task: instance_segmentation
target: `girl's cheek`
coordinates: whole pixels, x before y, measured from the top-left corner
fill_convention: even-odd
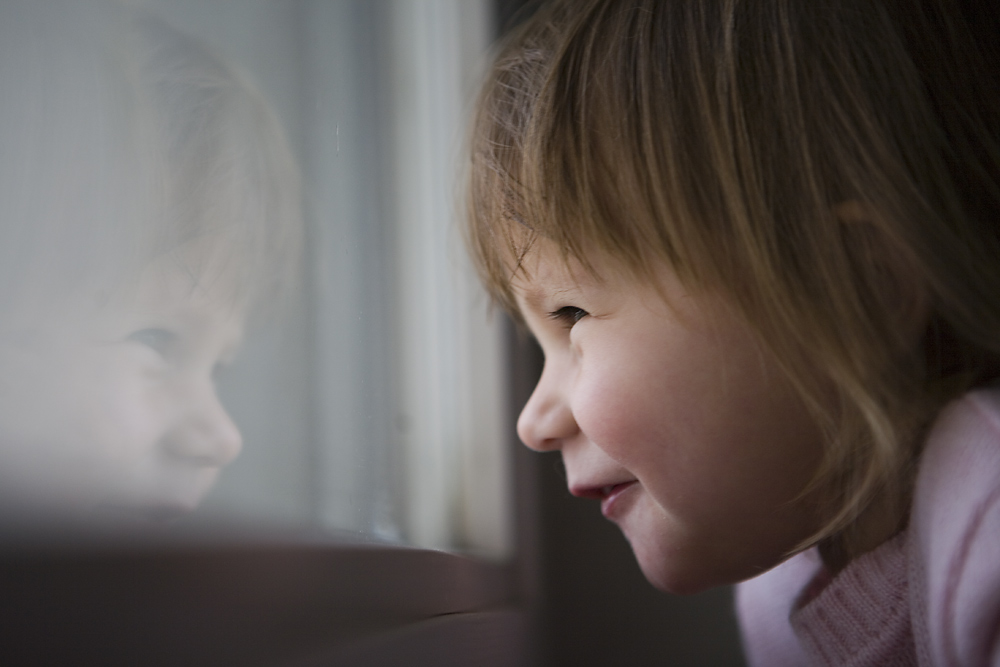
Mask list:
[[[641,455],[639,443],[644,442],[643,432],[649,427],[640,407],[642,398],[633,394],[624,378],[617,377],[613,374],[602,374],[594,380],[581,382],[576,391],[574,413],[579,427],[587,439],[619,463],[627,467],[630,462]]]

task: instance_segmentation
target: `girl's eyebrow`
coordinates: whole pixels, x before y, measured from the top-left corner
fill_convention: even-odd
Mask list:
[[[578,296],[580,291],[579,286],[565,287],[556,289],[546,290],[536,285],[531,285],[520,290],[520,300],[523,304],[536,310],[542,310],[546,300],[556,300],[567,297]]]
[[[538,309],[545,297],[545,291],[535,285],[519,290],[519,300],[526,306]]]

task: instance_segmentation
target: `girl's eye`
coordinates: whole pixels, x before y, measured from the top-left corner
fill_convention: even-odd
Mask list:
[[[589,314],[584,310],[574,306],[565,306],[549,314],[551,318],[561,323],[570,328]]]
[[[176,334],[167,330],[158,328],[150,328],[137,331],[128,336],[128,340],[135,342],[150,348],[162,356],[166,356],[176,339]]]

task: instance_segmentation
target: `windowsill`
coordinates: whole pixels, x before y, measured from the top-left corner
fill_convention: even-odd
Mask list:
[[[99,664],[146,665],[397,664],[419,664],[519,664],[524,652],[524,613],[517,608],[515,567],[447,553],[390,546],[267,539],[255,543],[228,537],[213,546],[208,539],[182,540],[165,549],[163,540],[78,544],[7,543],[0,550],[0,664]]]

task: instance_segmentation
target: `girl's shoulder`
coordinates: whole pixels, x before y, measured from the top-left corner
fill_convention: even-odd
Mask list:
[[[945,407],[930,432],[921,458],[910,525],[906,532],[851,564],[815,599],[802,609],[797,607],[823,568],[814,548],[797,555],[773,569],[737,586],[736,606],[749,665],[849,664],[822,658],[857,650],[853,664],[884,665],[886,638],[893,628],[913,641],[915,651],[905,656],[894,654],[898,664],[908,664],[915,658],[920,665],[1000,665],[1000,642],[993,642],[1000,630],[1000,387],[973,391]],[[830,620],[850,619],[854,632],[825,632]],[[849,606],[857,613],[839,613]],[[897,616],[906,627],[893,624]],[[857,632],[867,628],[877,632]]]
[[[998,664],[1000,647],[993,641],[1000,626],[1000,388],[992,387],[971,392],[945,408],[930,431],[920,462],[910,526],[910,589],[918,651],[929,664],[964,665]]]
[[[912,517],[916,527],[932,528],[937,541],[948,535],[959,539],[960,524],[970,528],[969,521],[977,522],[983,520],[982,512],[1000,497],[1000,387],[990,387],[969,393],[945,407],[929,432],[920,461]]]

